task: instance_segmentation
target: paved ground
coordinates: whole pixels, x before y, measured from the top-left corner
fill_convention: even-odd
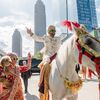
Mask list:
[[[92,80],[94,81],[89,81],[89,80],[84,82],[84,84],[82,88],[79,92],[78,100],[99,100],[98,84],[98,83],[96,79]],[[32,76],[29,80],[29,87],[28,92],[29,93],[25,94],[25,100],[39,100],[38,89],[39,74],[36,74],[32,75]]]

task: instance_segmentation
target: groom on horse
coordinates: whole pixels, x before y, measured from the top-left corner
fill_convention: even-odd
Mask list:
[[[44,71],[45,67],[51,66],[50,65],[50,64],[55,57],[56,57],[57,53],[58,50],[61,44],[61,38],[59,37],[55,37],[56,31],[56,30],[55,26],[51,25],[48,27],[48,34],[43,36],[42,37],[38,36],[32,32],[32,30],[27,28],[27,32],[35,41],[42,42],[44,43],[44,47],[42,51],[43,55],[43,60],[41,64],[39,65],[40,69],[40,83],[39,81],[40,88],[41,86],[43,79],[44,75]],[[41,90],[42,88],[39,89],[39,91],[43,93],[43,90]]]

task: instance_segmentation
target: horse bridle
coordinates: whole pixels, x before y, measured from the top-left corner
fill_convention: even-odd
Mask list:
[[[99,79],[99,90],[100,90],[100,57],[95,57],[94,55],[91,55],[89,52],[87,52],[87,50],[79,43],[79,38],[76,40],[76,46],[77,46],[79,53],[79,57],[78,56],[79,64],[82,64],[82,57],[84,55],[91,59],[95,64],[96,65],[96,70],[99,76],[98,79]],[[71,81],[69,81],[69,79],[67,77],[64,77],[61,73],[59,68],[58,65],[57,66],[61,78],[63,78],[65,87],[69,88],[69,89],[72,89],[71,86],[72,85],[72,88],[73,86],[79,85],[78,89],[77,87],[75,87],[77,91],[80,89],[81,86],[82,86],[82,80],[79,78],[79,80],[77,82],[71,82]],[[57,63],[56,63],[57,64]]]
[[[79,37],[76,41],[77,49],[78,47],[79,54],[78,61],[79,59],[79,64],[82,64],[82,56],[84,55],[91,59],[95,64],[96,66],[96,71],[98,75],[99,85],[98,83],[99,87],[98,90],[99,88],[99,100],[100,98],[100,56],[96,57],[88,52],[87,51],[79,42]]]
[[[93,55],[87,52],[87,50],[82,46],[81,45],[79,42],[79,37],[76,41],[77,49],[78,47],[79,55],[78,59],[79,61],[78,60],[79,64],[82,64],[82,56],[84,55],[91,59],[95,64],[96,66],[96,70],[99,76],[100,72],[100,57],[96,57]]]

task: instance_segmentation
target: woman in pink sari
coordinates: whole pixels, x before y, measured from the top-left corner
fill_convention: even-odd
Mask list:
[[[18,58],[16,54],[14,53],[10,53],[6,56],[2,57],[1,61],[0,74],[0,100],[24,100],[22,85],[21,79],[19,74],[20,72],[24,72],[30,69],[30,64],[31,62],[29,63],[27,67],[22,67],[24,66],[20,67],[17,67],[16,64]]]
[[[0,70],[0,80],[1,86],[0,86],[1,88],[0,91],[1,89],[0,94],[0,100],[24,100],[23,92],[22,87],[21,80],[19,76],[20,75],[18,75],[13,71],[12,62],[9,56],[5,56],[1,58],[1,62],[0,63],[1,63]]]

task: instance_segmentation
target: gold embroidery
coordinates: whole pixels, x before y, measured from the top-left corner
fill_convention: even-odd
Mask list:
[[[70,81],[66,79],[65,78],[64,83],[65,87],[68,89],[70,89],[73,94],[75,94],[81,89],[83,82],[80,78],[78,81],[74,82]]]
[[[81,46],[85,48],[88,53],[91,54],[96,57],[100,57],[100,53],[95,51],[96,50],[91,49],[89,46],[84,43],[83,38],[84,35],[80,35],[79,38],[79,42]],[[93,37],[89,35],[88,34],[89,37],[95,40],[100,43],[100,41],[94,37]]]

